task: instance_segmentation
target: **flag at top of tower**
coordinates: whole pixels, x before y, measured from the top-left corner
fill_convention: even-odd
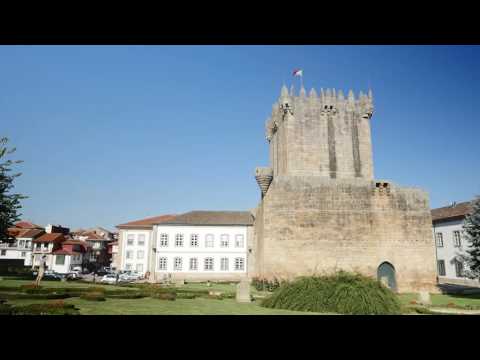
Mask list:
[[[293,72],[293,76],[303,76],[303,70],[301,69],[295,69]]]

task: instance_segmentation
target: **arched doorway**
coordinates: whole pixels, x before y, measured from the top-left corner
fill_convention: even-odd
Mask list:
[[[397,287],[395,273],[395,269],[392,264],[388,262],[384,262],[378,267],[377,272],[377,279],[385,285],[389,287],[392,291],[396,292],[397,291]]]

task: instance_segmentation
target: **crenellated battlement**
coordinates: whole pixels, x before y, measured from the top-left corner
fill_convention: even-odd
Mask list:
[[[366,95],[361,90],[355,98],[354,91],[349,90],[347,96],[344,95],[343,91],[329,88],[325,89],[321,88],[319,94],[313,87],[308,94],[302,86],[298,95],[296,95],[293,87],[288,91],[285,85],[281,89],[281,94],[277,102],[273,105],[271,118],[284,114],[287,108],[294,115],[296,108],[302,107],[308,110],[312,110],[326,113],[329,112],[354,112],[359,114],[365,118],[371,118],[374,109],[373,102],[373,95],[370,89]]]
[[[354,177],[373,178],[373,167],[371,155],[370,120],[373,114],[373,95],[371,90],[366,94],[360,91],[356,97],[351,89],[345,97],[343,90],[321,88],[319,92],[312,88],[307,95],[306,90],[302,87],[297,95],[293,87],[289,91],[285,85],[281,89],[280,98],[273,104],[271,116],[266,123],[266,139],[270,143],[271,161],[274,174],[307,175],[327,176],[333,178],[341,177],[345,178]]]

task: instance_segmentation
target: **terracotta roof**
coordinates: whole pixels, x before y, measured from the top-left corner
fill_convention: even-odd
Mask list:
[[[176,215],[172,215],[168,214],[169,215],[164,215],[153,217],[147,218],[126,223],[115,226],[118,228],[128,228],[143,227],[147,227],[152,228],[153,225],[161,222],[173,219]]]
[[[20,221],[16,223],[15,226],[19,228],[30,229],[44,229],[44,227],[39,225],[37,225],[27,221]]]
[[[38,238],[33,240],[34,243],[57,242],[60,242],[66,239],[62,233],[47,233],[45,234],[44,234]]]
[[[252,214],[248,211],[192,211],[177,216],[172,219],[162,221],[158,224],[187,225],[253,225],[254,219]]]
[[[85,241],[77,240],[67,240],[62,244],[69,245],[81,245],[86,247],[90,247],[92,246]]]
[[[32,238],[32,239],[37,237],[44,233],[44,230],[42,229],[26,229],[16,236],[18,238]]]
[[[448,206],[440,208],[432,209],[431,212],[433,222],[437,222],[456,219],[460,219],[464,217],[472,210],[472,202],[463,202],[457,204],[454,206]]]

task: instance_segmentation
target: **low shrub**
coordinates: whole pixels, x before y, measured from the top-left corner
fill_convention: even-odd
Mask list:
[[[272,308],[325,313],[356,314],[401,314],[401,306],[397,296],[390,290],[374,279],[360,274],[355,274],[342,271],[330,275],[322,276],[302,277],[292,282],[284,283],[271,295],[262,301],[262,306]]]
[[[106,300],[105,295],[103,292],[85,292],[87,293],[83,293],[80,297],[81,299],[89,301],[104,301]]]
[[[194,299],[200,296],[199,294],[186,292],[180,292],[178,293],[177,294],[177,299]]]
[[[87,291],[93,293],[105,293],[106,291],[107,290],[103,287],[96,286],[92,286],[92,287],[87,288]]]
[[[73,304],[57,303],[48,303],[46,304],[32,304],[25,306],[13,307],[13,315],[74,315],[78,314],[78,310]]]
[[[129,291],[128,292],[115,294],[108,294],[104,295],[108,298],[121,299],[135,299],[144,298],[149,296],[149,294],[143,292],[139,292]]]
[[[13,306],[9,305],[10,304],[1,303],[0,306],[0,315],[12,315],[14,314],[14,310]]]
[[[156,299],[172,301],[176,300],[177,294],[174,292],[161,292],[151,295],[151,297]]]
[[[21,290],[38,289],[42,289],[42,286],[39,286],[34,283],[30,283],[32,284],[26,284],[22,285],[19,287]]]

